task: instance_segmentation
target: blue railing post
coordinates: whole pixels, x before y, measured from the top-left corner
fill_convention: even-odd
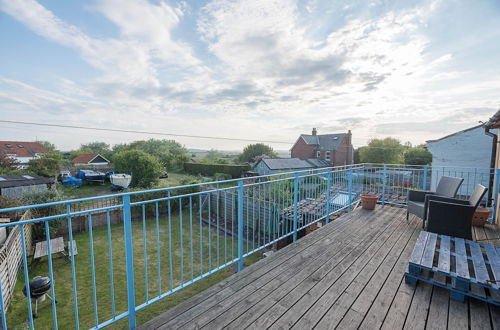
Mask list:
[[[238,233],[238,271],[239,271],[243,270],[244,266],[243,253],[243,179],[238,180],[238,213],[237,217],[238,223],[238,229],[237,227]]]
[[[2,329],[7,329],[7,325],[5,315],[4,305],[3,296],[2,289],[3,291],[1,280],[0,278],[0,314]]]
[[[497,217],[498,197],[499,193],[500,181],[500,169],[496,169],[495,172],[495,179],[494,177],[495,182],[493,210],[493,215],[492,220],[494,224],[497,223],[496,217]]]
[[[353,171],[352,166],[349,167],[348,182],[348,212],[350,212],[352,208],[351,206],[352,202],[352,191],[353,175]]]
[[[326,201],[326,224],[330,223],[329,222],[330,208],[330,199],[331,181],[331,170],[328,170],[327,184]]]
[[[293,225],[293,241],[296,241],[297,237],[297,221],[298,201],[298,173],[295,173],[294,176],[294,206]]]
[[[381,204],[383,208],[385,205],[385,191],[387,179],[387,166],[388,165],[384,164],[383,171],[383,182]]]
[[[128,307],[129,329],[135,329],[136,325],[135,308],[135,298],[134,277],[133,254],[132,233],[131,216],[130,195],[123,195],[123,207],[124,229],[125,243],[126,265],[127,294],[128,298]]]
[[[427,175],[428,167],[429,166],[425,165],[423,171],[423,183],[422,190],[426,191],[427,189]]]

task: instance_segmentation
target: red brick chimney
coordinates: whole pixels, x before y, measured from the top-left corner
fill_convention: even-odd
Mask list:
[[[315,128],[313,128],[312,133],[313,136],[316,136],[317,134],[317,129]]]

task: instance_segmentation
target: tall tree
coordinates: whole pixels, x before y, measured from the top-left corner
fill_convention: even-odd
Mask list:
[[[411,148],[404,152],[404,162],[405,164],[414,165],[429,165],[432,161],[432,154],[425,148],[421,146]]]
[[[174,140],[158,139],[150,139],[146,141],[137,141],[127,144],[118,144],[113,147],[113,152],[118,153],[123,151],[140,150],[145,152],[157,158],[163,166],[163,167],[171,170],[182,168],[185,162],[189,161],[190,156],[186,148]]]
[[[383,139],[372,139],[367,146],[360,148],[359,153],[360,161],[364,163],[381,163],[392,164],[401,163],[402,159],[402,151],[404,150],[404,146],[396,139],[390,137]]]
[[[110,145],[104,142],[95,141],[95,142],[86,143],[81,145],[80,150],[88,150],[92,151],[90,153],[100,154],[101,155],[107,158],[112,156],[112,152],[110,146]]]
[[[186,148],[177,142],[173,140],[159,139],[150,139],[142,143],[136,148],[145,152],[158,158],[158,159],[166,169],[177,169],[182,168],[183,164],[189,160],[190,156]]]
[[[70,160],[71,160],[82,154],[89,154],[94,153],[91,149],[86,147],[86,148],[75,150],[70,153]]]
[[[202,163],[213,164],[228,164],[228,160],[224,158],[224,154],[221,152],[214,149],[211,149],[207,154],[200,162]]]
[[[45,141],[41,140],[39,141],[35,141],[41,144],[47,151],[52,152],[57,151],[57,147],[52,143],[48,141]]]
[[[355,164],[359,164],[361,162],[360,159],[360,150],[363,150],[361,149],[365,147],[360,147],[356,149],[354,149],[353,158],[353,163]]]
[[[260,143],[256,143],[258,144],[251,144],[246,146],[243,151],[242,154],[240,154],[238,158],[240,162],[254,162],[256,157],[265,155],[271,157],[277,157],[277,153],[273,150],[273,148],[267,145]]]

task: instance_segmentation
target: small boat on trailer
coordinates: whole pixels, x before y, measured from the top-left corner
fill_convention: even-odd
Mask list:
[[[132,176],[127,174],[111,174],[109,177],[110,181],[112,185],[112,190],[126,190],[129,186],[131,182]]]
[[[93,183],[104,184],[105,178],[105,174],[101,172],[97,171],[89,170],[79,170],[77,173],[77,178],[88,181]]]

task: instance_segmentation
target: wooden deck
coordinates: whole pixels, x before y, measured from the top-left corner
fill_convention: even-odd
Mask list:
[[[413,247],[421,228],[421,222],[416,218],[405,219],[405,209],[385,206],[372,211],[358,209],[319,229],[267,258],[262,260],[144,324],[140,329],[268,329],[334,329],[404,329],[500,329],[500,308],[474,299],[466,299],[465,304],[450,299],[448,292],[443,289],[419,282],[415,288],[404,283],[403,277]],[[474,229],[476,238],[481,240],[490,239],[493,244],[500,244],[500,231],[492,226]]]

